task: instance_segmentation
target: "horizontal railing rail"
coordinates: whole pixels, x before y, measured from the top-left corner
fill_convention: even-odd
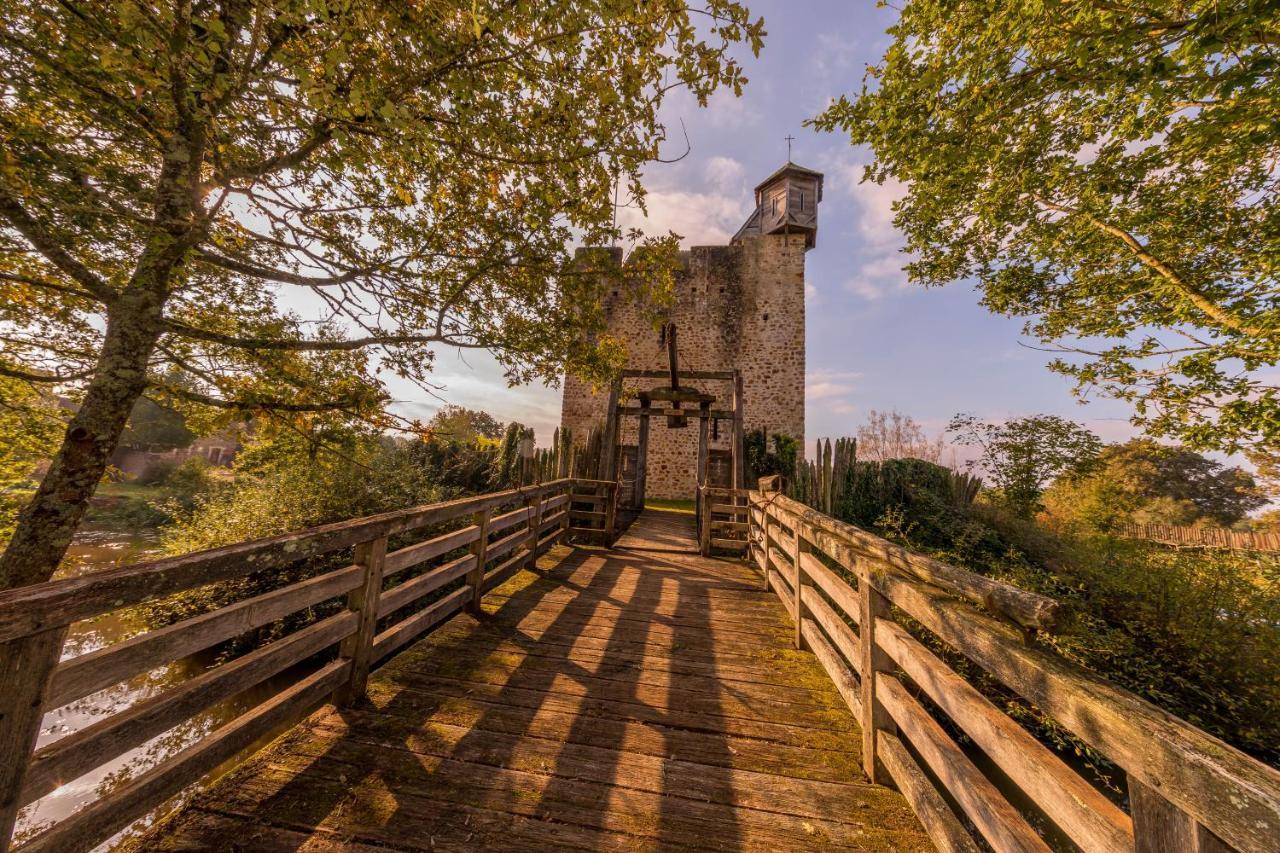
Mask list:
[[[874,782],[894,782],[909,801],[937,846],[943,850],[977,850],[969,826],[995,851],[1047,850],[1044,839],[938,721],[962,731],[1030,802],[1073,842],[1086,851],[1280,850],[1280,773],[1203,731],[1034,642],[1035,631],[1052,627],[1057,608],[1054,601],[917,554],[822,514],[776,492],[751,491],[749,495],[750,559],[793,616],[796,646],[812,650],[863,727],[863,767]],[[970,684],[901,623],[903,615],[984,670],[1126,772],[1130,809],[1123,811]]]
[[[0,592],[0,661],[5,687],[0,702],[0,851],[7,851],[18,810],[204,712],[289,671],[292,683],[137,777],[21,844],[21,852],[90,850],[252,745],[330,701],[344,704],[363,694],[371,667],[464,609],[479,610],[482,594],[565,538],[570,528],[570,502],[578,491],[607,494],[598,483],[563,480],[372,516],[211,550]],[[351,563],[142,634],[99,650],[59,661],[62,640],[70,623],[147,603],[200,586],[350,552]],[[324,603],[340,600],[335,612],[37,749],[33,747],[43,713]],[[434,533],[433,527],[460,526],[389,552],[390,538]]]

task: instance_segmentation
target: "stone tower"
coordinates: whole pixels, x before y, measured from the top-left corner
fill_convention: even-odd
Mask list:
[[[739,371],[742,378],[743,421],[746,432],[763,428],[770,434],[784,434],[803,442],[805,426],[805,253],[816,244],[817,207],[822,191],[823,174],[788,162],[755,188],[755,209],[728,245],[698,246],[682,253],[674,298],[667,317],[676,325],[680,371],[714,372]],[[645,491],[648,498],[691,499],[696,491],[697,427],[693,418],[687,428],[669,428],[664,418],[653,419],[648,442]],[[667,371],[669,356],[658,332],[638,307],[615,291],[606,297],[609,332],[627,345],[629,370]],[[608,407],[608,390],[594,393],[589,385],[570,375],[563,384],[562,423],[581,443],[591,428],[604,426]],[[713,427],[710,444],[709,474],[712,485],[729,485],[732,425],[722,420]],[[634,416],[620,420],[621,476],[625,484],[634,480],[638,424]],[[680,381],[718,399],[713,409],[730,409],[734,390],[731,380]],[[623,401],[659,381],[626,378],[621,395]],[[615,250],[614,262],[622,263],[620,250]]]

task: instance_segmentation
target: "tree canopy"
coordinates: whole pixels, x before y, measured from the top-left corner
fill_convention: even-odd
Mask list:
[[[504,425],[487,412],[467,408],[459,405],[449,404],[439,409],[427,424],[428,432],[433,439],[447,443],[464,444],[474,444],[480,439],[486,439],[495,443],[502,438],[505,430]]]
[[[386,397],[383,371],[424,382],[438,346],[490,349],[514,382],[569,370],[598,377],[617,363],[619,343],[601,335],[600,274],[569,255],[570,239],[599,244],[615,237],[610,200],[617,183],[642,199],[639,172],[666,140],[657,112],[667,92],[683,86],[702,102],[720,86],[739,91],[746,79],[731,52],[741,42],[758,51],[764,27],[732,0],[619,4],[597,0],[524,3],[435,0],[412,4],[270,0],[159,5],[131,0],[16,0],[0,9],[0,324],[0,373],[23,382],[57,387],[80,403],[63,443],[0,564],[0,585],[40,581],[54,569],[139,395],[264,416],[334,411],[376,417]],[[647,287],[670,286],[671,239],[642,242],[633,268]]]
[[[1102,446],[1098,437],[1080,425],[1055,415],[1035,415],[1016,418],[1000,423],[985,423],[972,415],[958,414],[951,421],[948,431],[954,434],[956,443],[980,449],[981,457],[968,463],[971,469],[983,471],[999,491],[1000,497],[1015,514],[1029,519],[1038,509],[1045,487],[1056,478],[1083,473],[1092,465]]]
[[[903,5],[884,59],[869,70],[860,95],[833,103],[815,122],[819,128],[845,131],[874,152],[867,179],[902,181],[907,187],[894,221],[906,236],[907,274],[923,286],[976,278],[990,310],[1028,318],[1026,331],[1062,354],[1050,366],[1076,380],[1078,394],[1102,393],[1133,402],[1136,421],[1154,435],[1173,437],[1199,450],[1280,445],[1280,391],[1273,368],[1280,359],[1280,206],[1275,165],[1280,154],[1280,57],[1277,53],[1280,5],[1255,2],[1071,3],[1030,0],[911,0]]]
[[[1043,499],[1052,517],[1079,522],[1106,531],[1124,523],[1157,523],[1177,525],[1207,524],[1228,527],[1268,502],[1250,474],[1238,468],[1225,466],[1185,448],[1162,445],[1149,439],[1137,439],[1104,447],[1088,475],[1054,482]]]

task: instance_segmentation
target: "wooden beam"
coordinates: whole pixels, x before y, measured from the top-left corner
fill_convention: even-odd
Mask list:
[[[723,409],[708,409],[705,414],[698,413],[688,410],[664,409],[658,409],[650,408],[650,414],[654,416],[666,416],[677,415],[705,417],[721,420],[732,420],[733,415],[731,410]],[[638,416],[643,409],[639,406],[620,406],[616,407],[620,416]]]
[[[633,508],[643,509],[646,492],[647,480],[647,456],[650,426],[650,416],[647,402],[642,402],[638,431],[635,481],[633,489]]]
[[[734,371],[698,371],[680,370],[677,374],[680,379],[699,380],[719,380],[732,381],[734,377]],[[669,371],[653,370],[642,370],[628,369],[621,372],[622,378],[667,379],[670,375]]]
[[[347,608],[358,614],[358,624],[355,630],[343,640],[340,649],[340,658],[351,663],[348,680],[340,687],[335,697],[335,704],[347,705],[364,694],[372,659],[372,647],[378,615],[384,564],[387,551],[387,537],[381,537],[375,540],[357,545],[355,564],[364,567],[364,583],[348,593]]]

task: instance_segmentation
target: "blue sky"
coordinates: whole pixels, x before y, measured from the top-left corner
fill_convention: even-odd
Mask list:
[[[928,291],[906,283],[890,206],[902,188],[859,183],[869,152],[850,146],[846,138],[801,127],[835,96],[858,90],[866,64],[876,61],[890,41],[884,33],[896,12],[870,3],[758,0],[749,7],[765,18],[768,35],[759,60],[743,51],[749,83],[741,99],[723,92],[704,110],[687,98],[674,98],[663,109],[671,140],[666,157],[685,150],[679,122],[686,127],[693,150],[679,163],[653,165],[645,174],[649,219],[642,221],[637,210],[622,210],[619,223],[681,234],[685,245],[724,243],[751,211],[751,188],[786,160],[786,135],[794,135],[793,160],[826,173],[817,247],[808,254],[808,439],[853,434],[869,409],[896,409],[917,419],[932,432],[940,432],[952,415],[963,410],[993,420],[1034,413],[1056,413],[1086,423],[1108,441],[1132,436],[1128,406],[1104,399],[1081,407],[1071,395],[1069,381],[1045,369],[1050,356],[1024,347],[1020,320],[993,316],[982,307],[970,282]],[[538,386],[509,389],[494,363],[484,355],[440,352],[436,376],[442,400],[486,410],[502,420],[517,419],[536,428],[540,444],[547,441],[559,418],[559,390]],[[410,386],[398,388],[404,412],[424,418],[443,403]]]

